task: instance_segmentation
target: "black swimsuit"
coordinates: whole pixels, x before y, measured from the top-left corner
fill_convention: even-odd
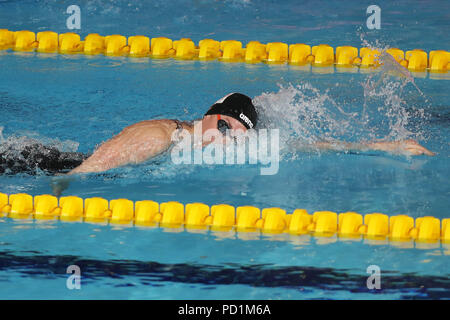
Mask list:
[[[78,152],[64,152],[57,149],[56,147],[46,146],[38,142],[23,146],[3,146],[2,151],[0,154],[0,174],[8,174],[27,173],[33,175],[37,174],[41,169],[44,173],[51,174],[68,171],[80,165],[80,164],[91,155]]]

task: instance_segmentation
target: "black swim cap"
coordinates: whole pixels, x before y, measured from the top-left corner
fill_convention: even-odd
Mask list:
[[[205,115],[212,115],[217,114],[229,116],[239,121],[248,129],[254,128],[257,122],[257,113],[255,108],[250,97],[239,93],[231,93],[213,104]]]

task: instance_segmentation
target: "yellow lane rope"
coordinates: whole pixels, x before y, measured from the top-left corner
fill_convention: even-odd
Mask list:
[[[297,209],[288,215],[282,208],[265,208],[261,210],[253,206],[241,206],[236,208],[225,203],[211,206],[201,203],[190,203],[185,205],[179,202],[172,201],[159,204],[152,200],[133,201],[126,199],[114,199],[109,201],[103,198],[95,197],[83,199],[76,196],[57,197],[50,195],[38,195],[34,196],[24,193],[8,195],[0,192],[0,216],[16,219],[58,219],[62,221],[79,221],[144,226],[157,226],[165,228],[180,228],[219,231],[234,231],[240,233],[288,234],[293,235],[310,235],[318,237],[332,237],[336,235],[340,238],[364,238],[377,241],[429,243],[450,243],[450,218],[440,219],[430,216],[415,218],[405,215],[390,216],[380,213],[373,213],[362,215],[355,212],[336,213],[331,211],[319,211],[309,214],[305,209]]]
[[[334,48],[326,44],[321,44],[314,46],[302,43],[288,44],[280,42],[273,42],[265,44],[255,41],[250,41],[244,48],[241,41],[233,40],[217,41],[213,39],[203,39],[196,45],[189,37],[174,41],[165,37],[159,37],[151,38],[140,35],[126,37],[122,35],[114,35],[102,36],[96,33],[88,34],[83,41],[78,34],[69,32],[61,34],[51,31],[44,31],[36,33],[27,30],[13,31],[6,29],[0,29],[0,50],[11,49],[18,51],[34,51],[52,53],[75,53],[91,55],[100,54],[111,56],[120,56],[162,58],[172,58],[190,60],[196,59],[205,60],[218,59],[223,62],[272,63],[277,64],[288,63],[292,65],[333,66],[345,68],[356,66],[362,68],[377,68],[381,63],[379,58],[382,53],[379,49],[364,47],[341,46]],[[414,49],[406,51],[396,48],[390,48],[385,51],[392,56],[395,60],[410,71],[419,72],[446,73],[450,68],[450,52],[443,50],[433,50],[428,53],[420,49]]]

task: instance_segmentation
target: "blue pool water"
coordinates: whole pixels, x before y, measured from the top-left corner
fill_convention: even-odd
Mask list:
[[[343,212],[405,214],[415,217],[430,215],[443,219],[449,217],[449,173],[450,102],[448,80],[435,80],[427,73],[414,79],[416,86],[404,79],[371,72],[345,72],[339,69],[310,69],[281,65],[142,59],[119,57],[25,53],[0,50],[0,99],[2,142],[20,148],[31,139],[69,151],[92,152],[96,146],[132,123],[155,118],[199,119],[212,103],[229,92],[239,91],[252,96],[262,115],[261,125],[280,129],[282,150],[279,172],[274,176],[261,176],[259,165],[174,165],[166,155],[144,164],[76,178],[63,194],[83,197],[126,198],[134,201],[148,199],[158,201],[202,202],[208,204],[228,203],[235,206],[280,207],[290,212],[297,208]],[[391,244],[363,240],[351,241],[280,235],[198,233],[187,230],[172,230],[48,221],[44,222],[0,218],[0,298],[5,299],[113,299],[353,299],[450,298],[449,264],[450,248],[443,244],[410,248],[413,243]],[[98,1],[80,2],[82,13],[81,37],[89,33],[180,37],[189,37],[196,42],[202,38],[250,40],[361,46],[364,42],[381,47],[417,48],[449,50],[449,3],[442,1],[379,1],[382,12],[382,30],[368,31],[365,25],[367,2],[275,1]],[[403,157],[371,152],[361,153],[298,153],[288,147],[291,140],[316,141],[325,138],[353,141],[413,138],[438,154],[434,157]],[[72,1],[0,1],[0,29],[67,32],[65,10]],[[0,175],[0,192],[11,194],[21,192],[37,195],[51,192],[50,175]],[[374,264],[382,268],[381,291],[366,289],[367,267]],[[68,290],[66,268],[73,264],[79,265],[82,273],[82,290]]]

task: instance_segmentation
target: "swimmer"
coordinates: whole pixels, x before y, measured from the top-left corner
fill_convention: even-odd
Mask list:
[[[66,153],[43,146],[35,146],[25,152],[28,160],[22,162],[23,166],[33,168],[38,167],[46,172],[55,173],[70,170],[65,177],[80,173],[101,172],[117,167],[129,164],[137,164],[143,162],[163,153],[169,149],[173,143],[172,134],[178,130],[185,130],[192,135],[197,125],[201,125],[202,134],[209,130],[217,130],[218,135],[224,135],[229,130],[240,130],[245,131],[255,127],[258,120],[257,112],[251,100],[248,96],[238,93],[231,93],[221,99],[211,106],[202,119],[194,124],[177,120],[166,119],[160,120],[147,120],[136,123],[125,128],[118,134],[99,146],[91,155],[84,155],[80,153]],[[373,150],[406,155],[426,155],[431,156],[436,155],[413,140],[404,140],[400,141],[359,143],[351,143],[335,141],[329,142],[321,141],[308,146],[300,142],[295,145],[291,145],[295,150],[302,151],[310,150],[363,151]],[[68,184],[67,180],[57,178],[53,185],[55,194],[59,195]],[[4,153],[0,153],[0,159],[5,164],[11,163],[12,159],[5,159]],[[214,141],[214,134],[211,139],[202,141],[204,147]],[[20,166],[16,169],[20,172]]]
[[[142,121],[125,128],[124,130],[103,144],[88,158],[79,166],[69,172],[69,175],[77,173],[100,172],[128,164],[137,164],[145,161],[167,151],[172,145],[172,135],[174,131],[184,129],[192,135],[194,132],[194,124],[177,120],[163,119],[165,120],[148,120]],[[224,97],[211,106],[204,116],[202,120],[197,122],[196,125],[201,125],[202,135],[209,130],[218,130],[221,134],[225,134],[227,130],[239,130],[244,131],[253,128],[257,122],[257,112],[250,98],[240,93],[233,93]],[[207,140],[203,140],[203,146],[213,142],[214,138]]]
[[[77,173],[100,172],[128,164],[135,164],[143,162],[164,152],[172,145],[172,133],[176,130],[184,129],[193,134],[195,126],[189,123],[165,119],[167,120],[145,120],[127,127],[121,132],[103,144],[88,158],[79,166],[70,171],[69,175]],[[202,135],[208,130],[219,130],[223,135],[225,130],[230,129],[245,131],[254,127],[257,123],[257,113],[250,97],[237,93],[232,93],[219,100],[207,111],[202,120],[198,122],[202,127]],[[433,156],[433,153],[413,140],[405,140],[401,141],[364,143],[328,142],[319,142],[309,147],[317,149],[341,151],[346,150],[364,151],[369,150],[375,150],[408,155],[426,155]],[[203,141],[203,146],[213,141]]]

